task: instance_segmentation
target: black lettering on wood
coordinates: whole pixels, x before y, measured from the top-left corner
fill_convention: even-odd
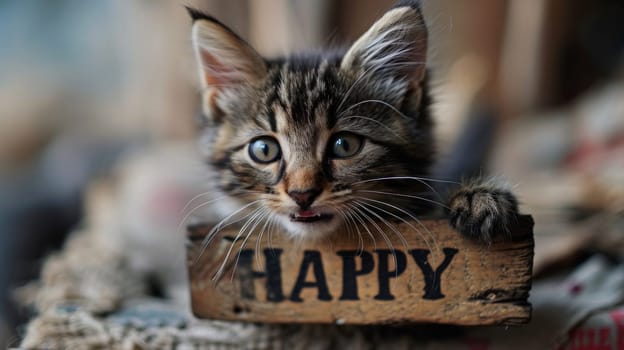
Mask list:
[[[332,299],[332,297],[329,292],[320,252],[318,251],[306,250],[301,264],[298,276],[290,296],[290,300],[296,302],[304,302],[300,295],[303,288],[318,288],[318,300],[328,301]],[[312,266],[315,279],[314,281],[306,281],[307,273],[311,265]]]
[[[453,248],[443,248],[444,259],[440,265],[434,271],[429,263],[427,258],[430,252],[429,250],[414,249],[409,251],[417,264],[423,272],[425,283],[423,299],[434,300],[444,298],[444,295],[441,290],[441,276],[444,271],[449,265],[455,255],[457,254],[458,250]]]
[[[377,300],[394,300],[395,297],[390,293],[390,278],[396,278],[404,272],[406,268],[406,256],[402,251],[377,249],[375,251],[378,255],[379,260],[378,265],[378,275],[379,293],[373,298]],[[391,256],[396,262],[395,271],[389,271],[389,259]]]
[[[343,261],[343,287],[342,294],[338,300],[359,300],[357,284],[357,277],[372,272],[374,268],[374,262],[372,254],[366,251],[349,250],[337,251],[337,255],[341,256]],[[361,269],[357,270],[356,263],[356,257],[359,257],[361,261]]]
[[[254,250],[250,249],[241,250],[239,261],[239,267],[237,273],[239,277],[241,297],[244,299],[255,300],[256,296],[254,283],[254,279],[266,277],[266,290],[267,300],[273,302],[279,302],[285,299],[282,288],[282,282],[280,258],[283,251],[282,249],[264,249],[265,261],[265,272],[254,271],[252,267],[253,262]]]

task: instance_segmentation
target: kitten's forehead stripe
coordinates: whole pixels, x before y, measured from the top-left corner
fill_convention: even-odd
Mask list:
[[[336,79],[336,73],[332,74],[330,67],[336,67],[325,61],[319,65],[305,69],[302,64],[292,64],[288,62],[281,66],[278,72],[280,79],[274,79],[275,84],[270,88],[274,91],[269,94],[271,100],[277,100],[288,117],[288,121],[298,128],[309,128],[314,125],[327,125],[330,129],[334,124],[334,117],[333,113],[336,97],[339,93],[336,88],[340,85]]]
[[[277,123],[275,113],[275,105],[285,108],[285,102],[281,98],[279,94],[279,87],[282,83],[282,76],[277,70],[272,70],[269,74],[266,87],[265,88],[266,94],[263,100],[262,99],[262,104],[267,107],[268,111],[266,116],[268,119],[270,127],[272,132],[277,132]]]
[[[269,108],[267,115],[269,120],[270,128],[272,132],[276,132],[277,130],[277,124],[275,115],[275,111],[271,108]]]

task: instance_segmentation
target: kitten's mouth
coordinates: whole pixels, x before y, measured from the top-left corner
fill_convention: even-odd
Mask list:
[[[322,221],[330,221],[334,216],[330,214],[326,214],[318,212],[311,210],[302,210],[298,212],[290,215],[291,221],[296,222],[310,223]]]

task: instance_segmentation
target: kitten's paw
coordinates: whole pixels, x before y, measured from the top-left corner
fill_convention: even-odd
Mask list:
[[[484,242],[490,242],[496,234],[506,233],[510,233],[510,226],[516,221],[518,214],[518,202],[515,196],[505,187],[491,182],[483,182],[464,185],[451,197],[449,202],[450,216],[450,224],[467,237],[480,240]]]

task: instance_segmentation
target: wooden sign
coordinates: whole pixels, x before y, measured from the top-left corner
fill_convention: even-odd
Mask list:
[[[512,232],[489,245],[477,243],[464,238],[443,220],[424,220],[420,223],[396,223],[397,230],[403,234],[405,241],[392,231],[386,233],[388,240],[378,237],[373,241],[366,232],[361,240],[348,233],[314,243],[300,243],[280,234],[264,235],[260,242],[256,241],[257,235],[252,233],[247,240],[234,238],[239,230],[223,230],[207,245],[203,242],[211,227],[195,226],[189,229],[188,262],[193,313],[199,318],[272,323],[327,323],[350,324],[413,323],[438,323],[464,325],[522,324],[530,320],[531,306],[527,301],[531,284],[533,250],[532,217],[523,215]]]

